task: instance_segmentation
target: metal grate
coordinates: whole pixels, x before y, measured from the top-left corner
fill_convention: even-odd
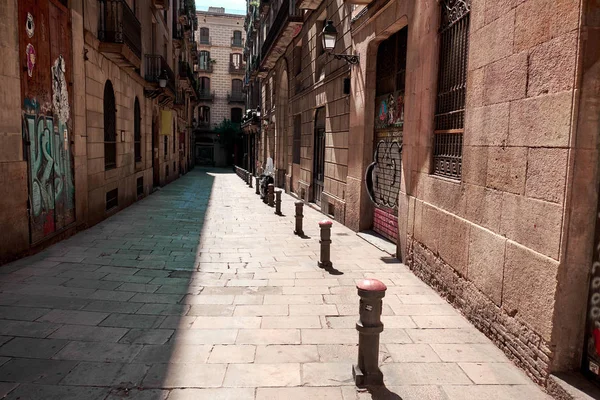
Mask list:
[[[114,189],[106,193],[106,211],[108,211],[114,208],[118,207],[118,189]]]
[[[461,179],[463,131],[464,133],[467,63],[469,42],[468,38],[471,0],[444,0],[441,7],[442,19],[440,30],[440,47],[437,98],[436,104],[433,152],[433,174],[455,179]]]
[[[143,177],[138,177],[136,183],[137,191],[137,195],[138,197],[143,196],[144,192],[144,190]]]

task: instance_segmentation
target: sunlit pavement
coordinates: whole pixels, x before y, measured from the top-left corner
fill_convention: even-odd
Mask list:
[[[332,225],[332,264],[341,274],[332,275],[316,267],[319,249],[317,222],[325,216],[305,206],[305,239],[294,235],[294,198],[283,194],[283,216],[277,216],[230,170],[195,170],[168,186],[93,227],[34,256],[0,268],[0,398],[32,400],[104,399],[189,400],[305,399],[318,400],[390,399],[417,400],[544,399],[548,398],[481,333],[403,265],[398,263],[339,224]],[[389,286],[384,300],[381,366],[387,387],[372,394],[355,390],[350,366],[356,361],[358,335],[355,329],[358,311],[355,280],[374,276]]]

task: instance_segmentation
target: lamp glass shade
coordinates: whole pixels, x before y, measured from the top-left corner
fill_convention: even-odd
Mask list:
[[[335,49],[335,44],[337,40],[337,31],[333,24],[333,21],[328,21],[322,32],[323,48],[328,51]]]
[[[164,71],[159,75],[158,79],[159,87],[164,88],[166,87],[168,78],[166,71],[162,70]]]

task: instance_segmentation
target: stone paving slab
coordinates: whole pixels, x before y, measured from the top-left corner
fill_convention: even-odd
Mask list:
[[[38,400],[121,400],[299,400],[472,400],[549,399],[501,351],[429,287],[413,275],[408,268],[334,221],[332,232],[332,262],[339,273],[332,275],[316,266],[319,255],[318,224],[323,215],[305,206],[304,228],[307,238],[293,236],[294,197],[282,194],[283,217],[277,216],[233,172],[197,169],[93,227],[28,258],[0,267],[0,398]],[[380,362],[386,386],[372,393],[355,390],[350,369],[357,357],[358,299],[355,286],[357,280],[371,277],[382,280],[388,287],[383,308]]]

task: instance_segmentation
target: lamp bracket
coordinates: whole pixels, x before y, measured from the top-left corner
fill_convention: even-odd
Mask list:
[[[330,53],[335,59],[341,59],[345,60],[348,64],[355,65],[359,63],[359,55],[344,54]]]

